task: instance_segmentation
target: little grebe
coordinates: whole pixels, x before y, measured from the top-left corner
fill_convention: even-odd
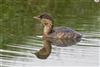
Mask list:
[[[43,14],[41,15],[33,17],[38,20],[42,23],[44,28],[43,37],[47,37],[54,38],[63,39],[67,38],[65,39],[75,39],[83,37],[81,35],[81,34],[69,28],[65,27],[59,27],[53,28],[53,21],[51,17],[52,16],[50,16],[47,14]]]

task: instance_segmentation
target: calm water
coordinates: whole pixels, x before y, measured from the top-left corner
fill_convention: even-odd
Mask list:
[[[0,0],[0,67],[32,67],[36,65],[45,66],[53,65],[56,66],[99,66],[100,64],[100,60],[99,56],[100,50],[99,52],[100,46],[100,3],[96,3],[92,0],[68,0],[44,0],[20,0]],[[51,14],[53,16],[54,20],[54,25],[57,26],[64,26],[69,27],[76,30],[82,34],[83,36],[80,42],[78,42],[71,40],[64,41],[60,40],[54,40],[48,39],[44,40],[40,37],[42,37],[42,28],[43,28],[40,23],[32,18],[32,17],[41,13],[44,13],[42,12],[47,12]],[[59,45],[63,45],[64,46],[59,46]],[[52,41],[54,42],[49,42]],[[46,48],[48,49],[43,49]]]

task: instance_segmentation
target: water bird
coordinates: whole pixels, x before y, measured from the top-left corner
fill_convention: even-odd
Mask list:
[[[66,27],[54,27],[53,22],[53,20],[51,16],[46,13],[39,15],[32,18],[39,20],[42,24],[44,28],[43,31],[43,37],[55,38],[60,39],[75,39],[83,37],[82,36],[80,33],[70,28]]]

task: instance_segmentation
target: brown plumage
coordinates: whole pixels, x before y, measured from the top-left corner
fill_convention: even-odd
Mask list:
[[[55,27],[54,29],[53,24],[53,22],[52,17],[47,14],[44,14],[40,15],[36,17],[33,18],[40,20],[41,24],[42,23],[44,27],[44,33],[43,31],[44,37],[56,38],[63,39],[65,38],[70,39],[81,38],[82,36],[82,35],[74,30],[71,29],[67,27]]]

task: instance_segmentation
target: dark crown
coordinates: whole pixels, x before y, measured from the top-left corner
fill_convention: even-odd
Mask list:
[[[43,14],[38,17],[41,19],[47,19],[52,20],[52,17],[50,15],[46,14]]]

